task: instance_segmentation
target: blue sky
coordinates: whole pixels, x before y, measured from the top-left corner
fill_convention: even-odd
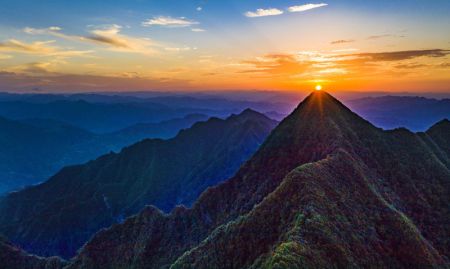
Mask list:
[[[128,85],[140,88],[179,87],[194,88],[198,87],[221,88],[294,88],[317,82],[343,84],[342,79],[351,79],[350,73],[360,78],[351,68],[336,67],[318,70],[313,62],[337,52],[360,53],[377,53],[426,50],[443,50],[437,54],[432,51],[426,57],[419,51],[417,57],[402,58],[396,65],[413,67],[401,72],[406,78],[444,90],[449,78],[445,69],[448,60],[446,50],[450,49],[450,1],[285,1],[279,0],[189,1],[185,0],[141,1],[31,1],[3,1],[0,10],[0,71],[22,75],[27,87],[40,76],[47,82],[50,74],[87,76],[126,77],[137,77],[143,81],[134,80]],[[264,65],[265,60],[286,65],[281,68],[272,68],[272,73],[262,74],[262,70],[271,69]],[[419,76],[425,67],[438,66],[434,75]],[[311,66],[304,68],[298,59],[310,54]],[[369,71],[379,77],[383,64],[379,63],[380,67],[376,70],[366,70],[365,78]],[[398,69],[386,70],[382,75],[387,78],[390,71],[394,70],[394,78]],[[371,88],[361,82],[350,87]],[[246,82],[250,78],[258,81],[253,86]],[[283,55],[284,58],[274,58],[270,55]],[[286,55],[298,55],[289,59]],[[287,71],[284,77],[278,74]],[[309,4],[316,8],[306,8]],[[383,87],[377,84],[372,87]],[[9,81],[19,81],[15,78]]]

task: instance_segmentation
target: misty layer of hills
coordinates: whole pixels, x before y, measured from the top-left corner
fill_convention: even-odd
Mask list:
[[[384,96],[380,97],[370,97],[353,100],[345,102],[351,109],[375,125],[387,129],[392,129],[400,127],[405,127],[414,131],[423,131],[436,122],[444,118],[450,118],[450,99],[443,99],[439,100],[420,97],[392,96]]]
[[[284,116],[274,110],[289,113],[289,104],[278,102],[234,100],[212,96],[197,95],[193,93],[186,95],[158,93],[133,96],[98,94],[16,94],[0,93],[0,141],[3,146],[0,150],[0,195],[11,191],[15,191],[27,186],[42,182],[65,166],[85,162],[112,151],[118,152],[121,148],[147,138],[169,138],[174,136],[182,129],[190,127],[193,123],[205,120],[212,116],[224,118],[234,113],[238,113],[249,107],[263,111],[270,111],[270,117],[280,118]]]
[[[84,165],[66,168],[42,185],[10,195],[0,201],[1,231],[7,234],[12,242],[0,240],[0,250],[5,268],[19,268],[23,264],[30,268],[188,268],[445,268],[450,264],[450,227],[448,223],[450,196],[450,123],[447,119],[438,121],[425,132],[414,133],[404,128],[386,131],[376,127],[356,114],[326,92],[315,92],[309,96],[264,139],[256,134],[262,125],[236,119],[250,116],[263,119],[262,115],[250,110],[222,121],[214,119],[199,125],[205,127],[214,123],[237,122],[245,127],[208,128],[207,142],[198,134],[188,135],[200,126],[196,124],[173,139],[144,141],[115,154],[110,154]],[[89,229],[96,215],[105,216],[97,210],[113,214],[132,207],[136,210],[145,204],[152,204],[124,221],[98,232],[82,247],[74,258],[66,262],[53,258],[30,257],[11,244],[17,244],[26,249],[44,251],[36,245],[53,235],[67,235],[65,245],[71,245],[79,227]],[[237,147],[242,137],[259,137],[265,141],[240,167],[229,179],[203,192],[195,202],[178,197],[191,197],[184,190],[195,190],[191,182],[199,185],[229,166],[217,156],[225,156],[222,139]],[[199,164],[205,165],[199,152],[207,152],[216,167],[199,180],[184,176],[169,176],[175,171],[190,171]],[[192,208],[177,206],[168,214],[161,212],[170,196],[177,203],[185,200]],[[153,198],[165,193],[166,189],[176,192],[164,198],[162,204]],[[57,225],[48,230],[38,226]],[[166,166],[179,158],[175,166]],[[172,188],[180,181],[182,188]],[[173,142],[176,152],[169,150]],[[55,242],[48,240],[46,248]],[[169,174],[154,177],[155,173]],[[136,208],[134,201],[142,201]],[[195,171],[205,171],[205,167]]]
[[[177,205],[182,204],[190,206],[207,187],[215,185],[233,175],[243,162],[252,155],[277,123],[260,113],[248,109],[237,115],[233,115],[224,120],[217,118],[211,118],[207,121],[195,123],[191,128],[183,130],[175,137],[167,140],[155,139],[147,139],[125,148],[119,153],[110,153],[88,163],[64,168],[43,184],[13,193],[0,200],[0,233],[4,234],[11,240],[30,252],[42,255],[58,255],[68,259],[98,230],[119,222],[142,209],[145,205],[152,204],[168,212]]]
[[[0,142],[2,146],[0,150],[0,194],[20,189],[25,186],[45,181],[64,166],[86,162],[110,151],[117,151],[126,146],[146,138],[169,138],[175,136],[179,130],[189,127],[196,122],[206,120],[208,116],[200,114],[191,114],[182,118],[169,120],[157,123],[144,123],[136,124],[118,131],[102,134],[97,134],[60,121],[45,119],[38,119],[10,120],[0,116]]]
[[[44,118],[60,121],[97,133],[114,132],[134,124],[147,123],[154,123],[175,118],[180,118],[190,114],[204,114],[210,116],[225,117],[233,113],[238,113],[247,108],[261,112],[276,120],[281,120],[293,110],[298,102],[305,97],[301,94],[265,92],[233,92],[229,93],[205,94],[192,92],[176,93],[151,92],[149,93],[139,93],[79,94],[14,94],[0,93],[0,116],[16,120],[32,118]],[[346,94],[343,102],[349,107],[364,118],[372,122],[375,126],[386,129],[402,127],[417,131],[425,131],[427,127],[442,118],[450,116],[450,99],[438,99],[410,96],[390,96],[360,97],[356,94]]]
[[[0,194],[20,189],[44,181],[65,166],[85,162],[112,151],[118,151],[123,147],[147,138],[169,138],[175,136],[179,130],[190,127],[195,122],[204,120],[212,116],[223,118],[250,108],[263,113],[272,119],[281,120],[293,110],[300,97],[294,94],[266,92],[238,92],[210,94],[189,92],[180,93],[148,92],[150,93],[68,94],[16,94],[0,93],[0,142],[3,146],[0,150]],[[345,103],[353,110],[376,126],[386,129],[405,127],[414,131],[423,131],[434,123],[441,119],[450,117],[450,99],[436,99],[417,97],[380,96],[355,99],[349,98]]]
[[[42,118],[60,121],[97,133],[113,132],[140,123],[153,123],[186,116],[188,114],[202,114],[210,116],[225,117],[231,114],[240,112],[247,108],[262,112],[277,111],[281,115],[285,115],[291,111],[293,107],[291,104],[274,101],[257,101],[231,100],[224,98],[206,96],[198,97],[187,95],[165,95],[141,98],[132,96],[90,94],[56,95],[34,95],[0,94],[0,115],[9,119],[18,120],[30,118]]]

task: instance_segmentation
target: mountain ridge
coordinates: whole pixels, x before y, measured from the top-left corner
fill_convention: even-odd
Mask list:
[[[82,165],[66,167],[43,184],[8,195],[0,201],[0,229],[8,238],[28,251],[44,256],[58,254],[69,259],[81,245],[93,234],[100,229],[121,221],[127,217],[136,213],[146,204],[153,204],[168,212],[176,205],[182,203],[189,206],[204,189],[226,179],[236,171],[242,162],[250,156],[269,133],[276,123],[262,114],[248,111],[240,115],[231,116],[227,119],[211,118],[204,122],[197,122],[191,128],[180,131],[176,137],[167,140],[157,139],[147,139],[122,149],[121,153],[110,153]]]
[[[448,265],[449,243],[445,235],[450,232],[444,218],[448,215],[450,163],[438,159],[435,149],[430,148],[422,135],[403,130],[387,131],[377,128],[351,111],[327,93],[315,92],[306,98],[293,113],[279,124],[249,161],[229,180],[203,192],[191,209],[178,208],[167,216],[151,206],[134,217],[96,234],[81,250],[68,268],[290,268],[302,266],[313,267],[366,267],[371,265],[410,268],[440,267]],[[129,242],[140,242],[131,246]]]
[[[13,120],[0,116],[0,141],[3,147],[0,151],[0,195],[19,190],[31,185],[43,182],[58,171],[64,166],[82,163],[106,153],[119,150],[123,147],[130,145],[146,138],[162,138],[167,139],[173,137],[182,129],[191,127],[195,122],[208,119],[208,116],[199,114],[189,114],[187,116],[157,123],[143,123],[139,125],[135,125],[113,133],[101,134],[95,134],[91,132],[67,123],[50,119],[32,118],[20,120]]]

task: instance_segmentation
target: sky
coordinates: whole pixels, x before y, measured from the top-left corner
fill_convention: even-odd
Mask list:
[[[320,83],[324,88],[337,91],[450,92],[450,1],[406,1],[395,0],[363,1],[331,0],[327,1],[247,0],[189,0],[63,1],[3,0],[0,6],[0,91],[17,92],[52,92],[178,90],[256,90],[309,91]]]

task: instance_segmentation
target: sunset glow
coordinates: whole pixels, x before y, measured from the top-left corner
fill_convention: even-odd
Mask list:
[[[247,89],[307,91],[313,81],[325,81],[333,84],[333,90],[370,91],[425,91],[450,92],[450,42],[448,31],[450,24],[450,1],[428,1],[426,10],[419,2],[403,1],[346,1],[307,3],[292,1],[164,1],[118,1],[113,5],[105,5],[104,1],[75,1],[70,4],[52,1],[21,1],[2,4],[9,11],[0,17],[0,69],[2,82],[0,90],[21,92],[38,91],[85,91],[188,90]]]

